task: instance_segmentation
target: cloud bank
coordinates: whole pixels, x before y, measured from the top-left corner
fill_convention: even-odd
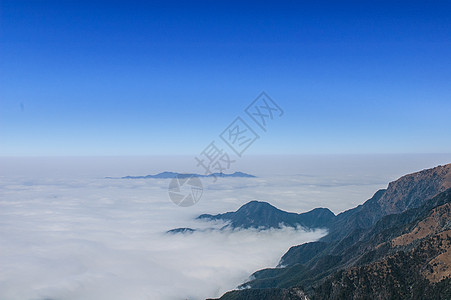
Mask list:
[[[95,179],[66,180],[62,179],[28,179],[24,181],[4,180],[2,184],[0,219],[0,299],[68,299],[199,299],[218,296],[242,283],[257,269],[276,266],[283,253],[292,245],[314,240],[325,234],[325,230],[305,231],[288,228],[264,231],[248,230],[204,231],[191,234],[167,235],[165,231],[179,226],[206,227],[211,225],[192,220],[199,209],[186,210],[178,207],[168,200],[166,195],[167,181],[130,181]]]
[[[397,158],[385,162],[381,157],[366,164],[364,159],[349,160],[337,159],[321,160],[287,161],[287,173],[278,175],[274,169],[261,169],[261,164],[256,163],[240,170],[256,174],[260,178],[223,178],[215,182],[203,180],[204,194],[200,202],[193,207],[183,208],[174,205],[168,198],[167,189],[169,180],[125,180],[103,179],[107,176],[143,175],[166,170],[195,171],[190,169],[176,168],[175,164],[163,167],[161,161],[151,164],[152,160],[135,158],[126,161],[114,158],[96,159],[32,158],[0,159],[0,299],[16,300],[129,299],[199,299],[218,296],[242,283],[257,269],[277,266],[280,258],[290,246],[318,239],[327,232],[320,230],[306,232],[289,228],[263,231],[249,230],[207,231],[184,235],[166,235],[167,230],[180,227],[208,227],[212,225],[194,221],[195,217],[203,213],[219,213],[234,210],[251,200],[267,201],[281,209],[297,212],[304,212],[316,207],[328,207],[337,213],[361,203],[370,197],[377,189],[386,187],[387,183],[406,172],[432,166],[431,160],[444,163],[443,158],[401,160]],[[390,163],[390,172],[385,172],[383,167]]]

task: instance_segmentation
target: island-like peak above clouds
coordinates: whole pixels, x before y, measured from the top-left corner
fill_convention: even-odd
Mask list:
[[[298,213],[287,212],[279,209],[266,202],[258,201],[251,201],[240,207],[237,211],[214,215],[208,214],[203,214],[197,217],[196,220],[213,221],[220,221],[228,223],[219,230],[234,229],[245,229],[254,228],[264,230],[273,228],[290,227],[296,227],[300,226],[307,229],[322,228],[328,228],[335,217],[333,212],[326,208],[316,208],[308,212],[298,214]],[[195,231],[202,231],[206,229],[176,228],[166,232],[172,234],[183,234],[192,233]],[[211,228],[205,230],[211,230]]]
[[[186,173],[170,172],[166,171],[154,175],[134,176],[126,176],[118,178],[120,179],[171,179],[175,177],[181,178],[196,177],[236,177],[255,178],[256,176],[242,172],[235,172],[231,174],[221,173],[214,173],[206,175],[199,174],[193,173]],[[105,177],[108,179],[114,179],[111,177]]]
[[[214,215],[206,214],[201,215],[196,219],[207,220],[218,220],[228,222],[230,227],[237,228],[261,228],[265,229],[270,228],[279,228],[282,226],[288,226],[295,227],[300,226],[308,228],[317,228],[321,227],[326,228],[335,216],[328,208],[317,208],[308,212],[299,214],[297,213],[287,212],[279,209],[266,202],[252,201],[240,207],[237,211]]]

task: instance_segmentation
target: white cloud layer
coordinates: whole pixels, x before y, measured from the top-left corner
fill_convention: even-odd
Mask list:
[[[259,178],[239,178],[219,179],[216,183],[204,178],[204,196],[196,206],[181,209],[168,200],[167,189],[169,180],[125,180],[103,179],[104,176],[141,175],[166,170],[159,165],[159,170],[144,171],[145,163],[111,165],[115,160],[91,161],[66,161],[62,159],[38,161],[32,159],[0,160],[2,167],[0,173],[0,299],[16,300],[34,300],[49,299],[60,300],[83,299],[109,300],[130,299],[199,299],[218,296],[242,283],[257,269],[276,266],[280,258],[290,246],[317,239],[326,233],[322,230],[306,232],[289,228],[259,232],[254,230],[204,231],[186,235],[167,235],[164,231],[179,227],[206,227],[210,225],[193,220],[200,213],[219,213],[236,209],[246,202],[256,199],[268,202],[284,210],[302,212],[319,206],[328,207],[337,212],[360,204],[406,167],[393,167],[388,175],[369,169],[361,169],[357,163],[353,170],[347,162],[341,170],[338,163],[331,169],[297,168],[290,173],[274,176],[262,171]],[[173,165],[169,170],[177,170]]]
[[[259,232],[254,230],[218,231],[206,231],[185,235],[167,235],[165,231],[180,226],[207,227],[205,223],[193,221],[193,217],[200,213],[194,208],[186,210],[176,206],[169,201],[166,194],[167,180],[156,181],[152,180],[110,180],[98,179],[60,180],[39,179],[25,182],[3,181],[0,208],[0,299],[110,299],[198,299],[218,296],[242,283],[255,270],[266,267],[274,267],[283,253],[292,245],[314,240],[326,233],[321,230],[306,232],[289,228]]]

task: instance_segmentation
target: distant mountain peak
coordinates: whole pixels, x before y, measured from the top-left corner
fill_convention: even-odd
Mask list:
[[[235,172],[230,174],[219,172],[221,173],[214,173],[205,175],[201,174],[193,173],[181,173],[175,172],[166,171],[153,175],[152,175],[128,176],[120,177],[120,179],[171,179],[177,177],[181,178],[196,177],[222,177],[222,178],[226,177],[249,178],[255,178],[256,176],[242,172]],[[106,179],[114,179],[111,177],[106,177]]]
[[[279,209],[270,204],[270,203],[262,201],[253,200],[241,206],[236,212],[252,211],[261,210],[271,210],[278,211],[282,212],[283,211]]]

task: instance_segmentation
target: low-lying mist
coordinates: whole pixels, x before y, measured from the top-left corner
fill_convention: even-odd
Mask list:
[[[410,166],[407,160],[396,166],[397,158],[392,160],[391,171],[385,174],[380,166],[382,158],[372,164],[342,162],[340,158],[322,166],[318,159],[316,169],[310,159],[296,165],[290,160],[290,172],[283,174],[253,171],[251,167],[236,170],[256,174],[258,178],[222,178],[217,181],[203,180],[204,192],[201,201],[192,207],[180,208],[169,200],[167,190],[169,180],[145,179],[129,180],[105,179],[106,176],[145,175],[156,171],[177,170],[174,166],[164,167],[141,163],[138,159],[112,165],[117,160],[108,158],[97,163],[94,159],[64,161],[64,159],[1,159],[0,186],[0,299],[17,300],[35,300],[52,299],[56,300],[183,299],[200,299],[219,296],[243,283],[256,270],[277,265],[280,258],[291,246],[318,239],[326,234],[325,230],[304,231],[300,229],[286,228],[261,231],[255,230],[208,230],[185,234],[166,234],[167,230],[180,227],[205,228],[216,225],[194,220],[201,213],[220,213],[234,210],[252,200],[266,201],[283,210],[303,213],[316,207],[327,207],[337,213],[361,203],[407,168],[419,168],[418,161]]]
[[[166,234],[167,230],[180,226],[209,227],[207,223],[194,221],[195,213],[176,206],[165,197],[164,192],[168,181],[140,182],[101,179],[68,181],[60,180],[9,182],[3,185],[0,216],[1,235],[0,240],[0,299],[106,299],[199,299],[218,296],[242,283],[255,271],[261,268],[276,266],[280,258],[290,246],[318,239],[325,234],[325,230],[305,231],[298,229],[288,228],[260,231],[251,229],[243,230],[213,230],[199,231],[189,234]]]

